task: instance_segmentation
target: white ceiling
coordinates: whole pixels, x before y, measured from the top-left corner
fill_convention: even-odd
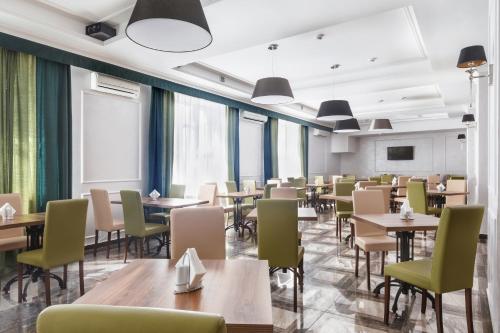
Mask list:
[[[201,0],[214,38],[213,44],[206,49],[188,54],[161,53],[140,47],[127,39],[123,33],[135,0],[1,0],[0,5],[0,30],[98,59],[246,101],[251,93],[251,86],[258,78],[271,75],[271,55],[267,48],[270,43],[279,43],[279,48],[274,54],[276,75],[287,77],[290,81],[296,98],[296,104],[272,109],[311,120],[322,100],[334,98],[348,99],[355,115],[362,119],[386,117],[393,119],[425,119],[455,116],[465,111],[468,100],[466,75],[455,67],[459,50],[466,45],[487,44],[488,0],[338,0]],[[117,28],[118,36],[104,43],[85,36],[84,25],[105,20]],[[342,66],[333,72],[329,66],[338,63]],[[325,34],[322,40],[315,39],[318,33]],[[224,83],[220,82],[220,74],[228,78]],[[378,58],[374,63],[368,60],[373,57]]]

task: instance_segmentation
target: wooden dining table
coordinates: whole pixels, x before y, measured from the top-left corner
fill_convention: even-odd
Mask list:
[[[346,196],[342,195],[328,194],[323,194],[319,196],[320,201],[321,200],[325,200],[340,201],[347,203],[351,203],[353,202],[353,198],[352,195],[348,195]]]
[[[94,288],[78,299],[73,303],[104,305],[146,307],[195,311],[220,314],[224,317],[228,333],[263,332],[273,332],[272,306],[268,262],[264,260],[238,259],[226,260],[202,260],[207,272],[203,278],[203,288],[192,292],[180,294],[174,294],[176,276],[175,271],[174,261],[165,259],[141,259],[133,262],[118,271],[111,274],[108,279],[98,284]]]
[[[315,209],[314,208],[306,207],[298,207],[298,220],[301,221],[316,221],[318,220],[318,216]],[[246,216],[246,220],[257,221],[258,212],[256,207]]]
[[[200,205],[210,203],[206,200],[193,199],[181,198],[163,198],[161,197],[157,199],[153,199],[149,197],[142,197],[142,203],[144,207],[167,209],[183,208]],[[122,201],[119,199],[115,200],[111,200],[111,204],[122,204]]]
[[[227,198],[233,200],[233,224],[227,227],[226,226],[226,230],[233,228],[239,234],[241,229],[243,236],[244,229],[248,229],[251,234],[253,232],[249,225],[244,222],[243,212],[243,208],[242,204],[244,199],[249,198],[253,198],[253,206],[255,207],[257,199],[261,198],[264,194],[264,192],[260,190],[256,190],[254,191],[245,191],[231,192],[224,194],[220,194],[216,196],[219,198]]]

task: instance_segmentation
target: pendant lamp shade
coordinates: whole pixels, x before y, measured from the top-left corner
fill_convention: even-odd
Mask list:
[[[280,77],[268,77],[266,78],[259,79],[256,83],[251,99],[252,102],[260,104],[266,104],[270,105],[277,104],[283,104],[292,102],[294,98],[289,82],[287,79]]]
[[[462,123],[469,124],[475,122],[475,119],[474,114],[467,113],[469,114],[464,114],[462,118]]]
[[[137,0],[133,12],[126,28],[126,35],[134,42],[144,47],[160,51],[177,53],[186,52],[190,52],[202,49],[211,44],[212,40],[212,36],[201,5],[200,0]]]
[[[458,68],[468,68],[477,67],[487,63],[487,60],[485,52],[484,47],[480,45],[476,45],[472,46],[466,47],[461,50],[457,65]]]
[[[352,119],[353,115],[348,101],[344,100],[328,100],[330,101],[325,101],[321,103],[317,116],[318,120],[331,121],[339,121],[343,120]]]
[[[393,130],[392,125],[389,119],[373,119],[371,122],[369,129],[369,131],[382,131]]]
[[[348,133],[360,131],[360,127],[358,122],[356,118],[351,118],[349,119],[337,121],[333,130],[333,132],[338,133]]]

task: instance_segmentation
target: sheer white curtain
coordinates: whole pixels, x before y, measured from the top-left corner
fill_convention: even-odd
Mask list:
[[[300,145],[301,141],[300,132],[300,125],[292,122],[281,120],[278,120],[278,165],[279,177],[286,179],[286,177],[299,177],[301,174],[301,154]]]
[[[227,129],[226,106],[224,105],[176,93],[175,98],[174,143],[173,183],[186,185],[186,197],[196,197],[200,185],[207,182],[217,182],[219,191],[228,177],[227,154]]]

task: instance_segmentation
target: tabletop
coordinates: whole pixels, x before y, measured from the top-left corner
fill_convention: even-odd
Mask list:
[[[243,191],[226,193],[227,194],[218,194],[217,197],[222,198],[245,198],[262,196],[264,194],[263,191],[257,190],[258,191],[253,191],[247,192]]]
[[[159,198],[155,200],[149,197],[142,197],[143,206],[149,207],[153,207],[167,209],[181,208],[210,203],[206,200],[191,199],[179,198]],[[120,204],[123,202],[120,200],[112,200],[111,203],[114,204]]]
[[[333,188],[333,183],[327,183],[325,184],[318,185],[316,184],[306,184],[307,187],[318,187],[329,188]]]
[[[28,214],[14,215],[13,219],[5,219],[0,218],[0,230],[15,228],[21,227],[25,227],[44,224],[45,220],[45,213],[31,213],[33,214]]]
[[[432,196],[451,196],[462,195],[466,195],[470,194],[470,192],[458,191],[445,191],[441,192],[437,190],[428,190],[427,193],[427,195]]]
[[[298,220],[303,221],[317,221],[318,217],[316,212],[314,208],[311,208],[307,207],[307,208],[299,207],[298,210]],[[246,217],[246,219],[251,220],[257,220],[257,208],[254,208]]]
[[[419,231],[437,230],[439,223],[439,218],[435,217],[436,216],[414,213],[414,220],[404,220],[400,218],[399,214],[353,214],[352,218],[358,221],[369,223],[386,231],[386,232]]]
[[[320,195],[319,198],[321,200],[331,200],[340,201],[348,203],[352,203],[353,201],[352,195],[342,196],[343,195],[326,194],[322,194],[324,195]]]
[[[163,308],[196,311],[221,314],[225,319],[228,332],[273,332],[271,295],[268,262],[264,260],[237,259],[231,260],[202,260],[207,272],[203,279],[203,288],[193,292],[174,295],[174,289],[176,276],[174,262],[167,259],[141,259],[133,262],[118,271],[112,273],[108,279],[99,284],[74,302],[80,304],[90,304]]]

